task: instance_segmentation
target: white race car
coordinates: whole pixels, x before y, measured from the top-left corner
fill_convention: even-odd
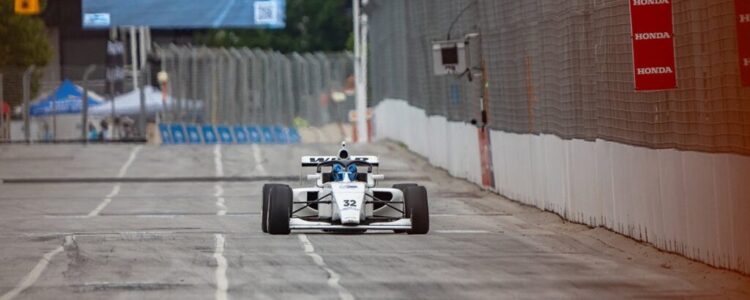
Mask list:
[[[315,180],[316,186],[309,188],[292,188],[284,184],[265,184],[263,188],[262,211],[262,231],[272,234],[289,234],[292,229],[317,229],[329,232],[338,231],[363,233],[368,230],[392,230],[397,233],[426,234],[429,230],[429,217],[427,193],[425,188],[416,184],[396,184],[391,188],[376,188],[376,181],[385,179],[383,175],[373,174],[373,167],[379,167],[378,157],[373,156],[350,156],[344,142],[337,156],[302,156],[302,167],[316,167],[316,173],[307,176],[307,180]]]

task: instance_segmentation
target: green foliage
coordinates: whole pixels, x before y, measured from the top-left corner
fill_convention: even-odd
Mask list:
[[[209,30],[196,35],[196,42],[207,46],[218,47],[243,47],[269,49],[277,50],[285,53],[292,52],[329,51],[342,51],[347,49],[347,40],[350,36],[352,31],[352,23],[351,14],[347,5],[350,0],[288,0],[286,6],[286,29],[231,29]]]
[[[41,70],[49,61],[52,55],[52,49],[48,41],[44,22],[39,17],[14,15],[14,0],[0,0],[0,71],[3,75],[5,100],[13,104],[21,103],[21,77],[23,70],[32,65],[39,66],[38,70],[34,75],[32,86],[33,94],[38,88],[38,81],[41,75]]]

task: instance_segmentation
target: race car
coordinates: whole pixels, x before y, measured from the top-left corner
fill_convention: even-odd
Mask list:
[[[425,187],[412,183],[396,184],[391,188],[376,188],[376,182],[384,179],[384,175],[373,173],[373,168],[380,166],[377,156],[352,156],[346,148],[346,142],[342,144],[337,156],[304,156],[301,161],[302,167],[315,167],[316,173],[307,176],[308,180],[315,181],[315,187],[293,188],[285,184],[264,184],[262,195],[262,231],[272,234],[290,234],[291,230],[320,230],[331,232],[363,233],[368,230],[391,230],[397,233],[426,234],[429,230],[429,220],[428,199]]]

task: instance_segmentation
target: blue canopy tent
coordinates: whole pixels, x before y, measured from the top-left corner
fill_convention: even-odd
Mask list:
[[[59,114],[70,114],[79,113],[82,111],[83,95],[83,89],[66,79],[52,94],[35,102],[30,105],[30,116],[45,116]],[[92,107],[103,104],[103,101],[99,99],[91,93],[89,93],[88,100],[89,107]]]

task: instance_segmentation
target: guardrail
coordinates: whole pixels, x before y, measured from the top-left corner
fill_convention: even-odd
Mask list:
[[[165,124],[163,123],[158,125],[159,133],[163,144],[172,145],[191,144],[296,144],[301,143],[301,136],[296,128],[277,125],[222,125],[200,124],[183,124],[179,123]]]

